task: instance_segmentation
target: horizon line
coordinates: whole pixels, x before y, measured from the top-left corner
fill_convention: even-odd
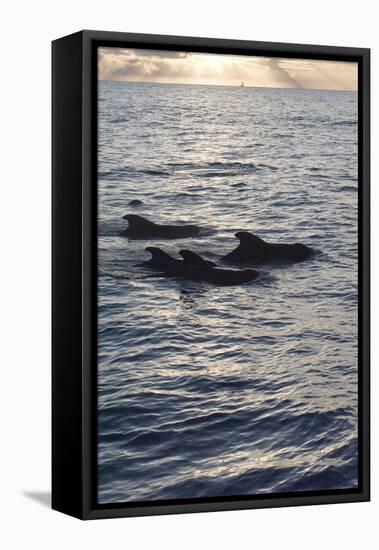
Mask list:
[[[98,77],[98,82],[112,82],[132,84],[146,84],[169,85],[192,86],[222,87],[241,88],[261,89],[290,90],[317,91],[345,92],[354,93],[358,93],[358,90],[341,89],[331,88],[313,88],[293,87],[271,86],[252,86],[245,84],[242,87],[241,84],[209,84],[203,83],[199,84],[195,83],[175,82],[141,81],[126,80],[104,79],[99,79]]]

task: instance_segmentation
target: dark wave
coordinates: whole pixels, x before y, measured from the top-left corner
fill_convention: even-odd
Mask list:
[[[260,163],[242,162],[236,161],[228,162],[216,161],[218,162],[201,163],[197,164],[193,163],[168,163],[162,168],[140,168],[133,166],[118,167],[112,170],[100,170],[98,174],[100,179],[116,180],[130,176],[151,176],[166,177],[174,175],[178,172],[187,172],[189,176],[194,177],[205,177],[204,178],[233,176],[267,170],[274,171],[278,170],[278,167],[273,165]]]
[[[100,446],[105,450],[110,443],[120,449],[128,449],[129,465],[141,479],[151,468],[156,469],[156,481],[151,488],[143,491],[144,497],[153,499],[213,496],[226,496],[234,494],[330,489],[349,487],[357,474],[356,451],[356,439],[334,447],[335,433],[350,432],[349,412],[341,408],[334,411],[297,413],[297,405],[288,399],[280,402],[273,400],[260,409],[244,408],[231,412],[226,405],[223,410],[198,412],[192,416],[172,416],[167,414],[179,396],[174,394],[154,394],[135,394],[137,401],[126,406],[114,405],[100,410],[100,426],[112,424],[112,430],[101,431]],[[238,454],[240,448],[252,452],[255,443],[260,447],[264,441],[274,455],[276,450],[283,455],[282,462],[289,463],[287,467],[264,463],[255,468],[245,467],[243,473],[237,474],[233,467],[220,470],[217,457]],[[215,385],[212,379],[201,380],[202,394],[199,388],[192,388],[195,395],[203,396],[208,401],[212,400],[212,395],[227,391],[237,396],[249,389],[248,380],[232,378]],[[124,476],[117,461],[107,460],[102,466],[102,479],[105,483],[108,476],[115,475],[122,480]],[[320,465],[316,462],[310,467],[305,456],[312,451],[321,448],[330,450],[324,452],[324,461]],[[184,378],[177,388],[177,392],[189,391],[196,381]],[[186,464],[187,469],[177,471],[177,481],[170,480],[172,469],[176,470],[177,463]],[[195,461],[200,460],[197,467],[198,473],[195,479],[191,476],[189,466]],[[163,398],[167,412],[162,415],[161,404]],[[263,381],[255,380],[250,382],[260,388]],[[141,461],[142,456],[149,457],[148,461]],[[299,450],[292,452],[290,445]],[[131,425],[127,430],[125,422]]]
[[[344,186],[338,189],[340,190],[338,191],[343,192],[357,192],[358,190],[357,186]]]
[[[355,126],[359,123],[357,121],[351,120],[344,120],[340,121],[335,121],[331,123],[331,126]]]

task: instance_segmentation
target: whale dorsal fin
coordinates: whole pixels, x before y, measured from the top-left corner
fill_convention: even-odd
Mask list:
[[[210,265],[208,261],[203,259],[202,257],[195,253],[191,251],[187,250],[181,250],[179,253],[183,258],[185,265],[189,265],[209,267]]]
[[[150,227],[156,224],[146,219],[141,216],[132,214],[128,214],[122,217],[127,220],[130,228],[141,228]]]
[[[241,245],[260,246],[262,246],[266,244],[264,240],[253,234],[248,232],[238,232],[234,235],[240,240]]]
[[[145,248],[145,250],[151,253],[153,261],[154,260],[173,260],[173,258],[167,253],[161,249],[157,247],[150,246]]]

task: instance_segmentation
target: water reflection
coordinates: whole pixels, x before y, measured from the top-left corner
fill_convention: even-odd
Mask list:
[[[243,96],[225,88],[135,85],[131,92],[127,83],[101,83],[100,143],[99,302],[99,496],[101,502],[313,490],[353,487],[357,482],[357,166],[356,94],[287,90],[277,91],[245,89]],[[218,287],[151,274],[133,266],[148,259],[144,247],[153,243],[177,258],[179,249],[188,248],[214,261],[236,246],[235,231],[249,230],[269,241],[302,242],[322,252],[310,261],[294,265],[263,266],[261,277],[252,283],[235,287]],[[124,227],[129,200],[144,199],[138,213],[159,223],[181,219],[205,228],[204,234],[189,241],[130,241],[117,236]],[[214,133],[215,118],[220,138]]]

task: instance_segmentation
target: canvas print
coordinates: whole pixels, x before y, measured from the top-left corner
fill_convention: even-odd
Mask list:
[[[97,502],[101,504],[313,493],[321,491],[351,490],[358,487],[358,117],[357,64],[349,62],[102,47],[98,49],[98,205]]]

